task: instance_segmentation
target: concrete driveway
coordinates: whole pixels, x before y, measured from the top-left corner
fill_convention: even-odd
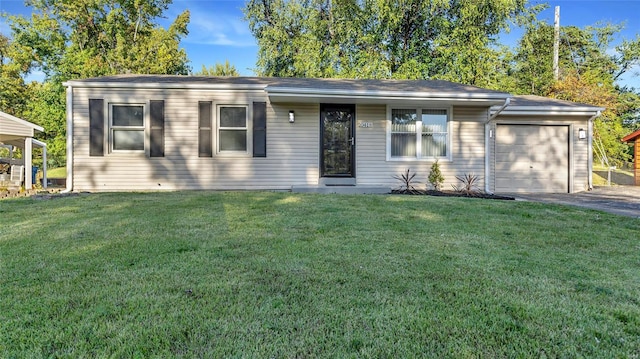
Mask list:
[[[595,187],[592,191],[569,194],[509,194],[519,200],[523,200],[577,206],[636,218],[640,218],[640,186],[612,186],[610,187]]]

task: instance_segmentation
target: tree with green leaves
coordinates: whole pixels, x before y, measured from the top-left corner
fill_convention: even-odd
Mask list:
[[[26,92],[27,88],[21,75],[22,71],[21,65],[10,60],[16,55],[10,39],[0,34],[0,110],[7,113],[17,116],[22,116],[26,106],[27,100]]]
[[[38,68],[44,71],[48,78],[60,76],[66,79],[125,73],[187,74],[188,70],[186,52],[179,48],[179,40],[188,33],[189,12],[186,11],[178,16],[168,29],[162,28],[154,22],[167,8],[171,0],[140,1],[136,0],[84,0],[71,2],[35,0],[30,3],[35,11],[30,18],[15,16],[8,17],[14,43],[26,57],[15,60],[24,63],[30,62],[30,69]]]
[[[10,42],[0,39],[0,48],[3,56],[0,94],[20,88],[11,85],[10,81],[19,82],[15,74],[23,77],[36,70],[43,71],[46,77],[44,83],[21,87],[29,93],[17,95],[10,98],[31,98],[20,111],[13,112],[45,128],[45,133],[39,137],[48,142],[51,164],[58,165],[64,163],[66,141],[65,136],[65,103],[63,81],[71,79],[126,73],[151,74],[187,74],[190,70],[186,53],[179,45],[180,39],[186,36],[190,16],[188,10],[179,15],[167,29],[159,26],[156,21],[167,9],[172,0],[86,0],[66,1],[32,0],[28,3],[34,11],[29,18],[22,16],[6,16],[12,32]]]
[[[494,70],[500,59],[493,47],[500,32],[507,30],[512,21],[530,19],[541,7],[527,7],[526,0],[505,1],[501,0],[366,0],[249,0],[243,10],[259,46],[258,67],[261,75],[274,76],[426,79],[436,78],[489,87],[494,81]]]
[[[608,109],[594,123],[595,140],[602,144],[604,151],[600,156],[605,156],[616,165],[629,159],[627,144],[620,143],[620,139],[634,128],[625,127],[625,120],[636,116],[640,103],[640,97],[633,89],[622,88],[616,85],[616,80],[636,65],[640,64],[640,37],[636,36],[635,40],[623,40],[616,48],[611,44],[622,29],[621,25],[606,24],[581,28],[573,26],[561,27],[559,62],[560,74],[558,81],[554,81],[552,63],[553,27],[544,23],[536,23],[528,27],[517,48],[511,73],[516,85],[508,90],[518,94],[533,94],[600,106]],[[615,48],[616,52],[611,52],[610,48]]]
[[[203,65],[201,71],[195,73],[194,75],[199,76],[241,76],[235,67],[235,66],[231,65],[227,59],[224,64],[216,63],[215,65],[208,68]]]

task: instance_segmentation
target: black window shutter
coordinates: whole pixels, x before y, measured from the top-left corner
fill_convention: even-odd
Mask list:
[[[150,132],[150,157],[164,157],[164,100],[150,100],[150,117],[151,121]]]
[[[199,116],[198,149],[199,157],[212,157],[212,102],[199,102]]]
[[[89,99],[89,110],[90,130],[89,137],[90,141],[89,156],[103,156],[104,154],[104,100],[102,99]]]
[[[253,157],[266,157],[266,140],[267,121],[266,112],[266,102],[254,102],[253,105]]]

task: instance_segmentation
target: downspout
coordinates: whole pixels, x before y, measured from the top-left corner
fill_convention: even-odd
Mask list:
[[[502,106],[496,111],[491,115],[488,118],[484,123],[485,131],[485,184],[485,193],[491,193],[489,186],[489,181],[490,173],[489,169],[490,165],[489,152],[490,154],[490,144],[491,130],[489,122],[495,119],[510,103],[510,98],[507,98]]]
[[[510,99],[512,98],[508,98],[504,101],[506,102],[492,115],[489,118],[485,123],[485,124],[496,118],[510,103]]]
[[[66,178],[66,189],[61,193],[70,193],[73,189],[73,87],[68,85],[66,92],[66,110],[67,132],[66,155],[67,159]]]
[[[591,117],[588,121],[588,138],[587,136],[588,142],[588,189],[589,191],[593,190],[593,132],[593,120],[601,115],[601,111],[597,111],[597,113]]]

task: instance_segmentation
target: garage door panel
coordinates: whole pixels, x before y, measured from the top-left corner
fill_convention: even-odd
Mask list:
[[[566,173],[556,173],[549,171],[532,171],[528,177],[533,180],[540,181],[548,181],[556,183],[566,182],[567,180]]]
[[[532,192],[541,193],[539,192],[548,193],[565,193],[569,191],[563,189],[566,188],[566,180],[564,179],[551,180],[545,179],[533,179],[533,180],[530,186],[530,190],[525,191],[528,192]],[[550,191],[549,188],[560,188],[561,190],[554,191]]]
[[[527,156],[527,154],[521,151],[519,152],[515,152],[507,153],[509,152],[496,153],[496,162],[501,163],[525,162],[529,162],[529,156]]]
[[[568,192],[569,188],[569,126],[527,125],[497,125],[496,130],[495,163],[495,191],[500,192]]]
[[[530,168],[529,162],[502,162],[500,163],[496,163],[495,167],[496,171],[507,172],[503,175],[508,176],[514,173],[526,173],[528,176],[528,171]]]
[[[496,130],[496,134],[497,138],[500,138],[501,143],[505,144],[518,145],[534,145],[538,143],[540,136],[539,130],[532,128],[536,126],[526,126],[518,125],[514,126],[508,125],[499,125]]]

